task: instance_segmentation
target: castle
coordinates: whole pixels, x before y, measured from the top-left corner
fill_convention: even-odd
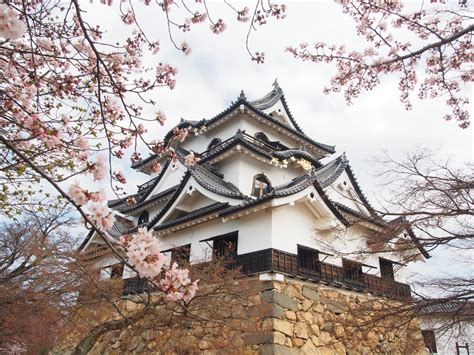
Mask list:
[[[329,290],[337,290],[342,294],[367,296],[400,301],[410,300],[410,288],[406,283],[404,268],[407,260],[421,260],[428,257],[411,230],[399,219],[388,221],[378,215],[365,197],[345,154],[337,154],[333,146],[314,140],[305,134],[292,115],[282,90],[276,81],[271,91],[259,100],[248,100],[243,92],[227,109],[212,118],[194,121],[182,119],[177,128],[189,130],[188,138],[174,146],[175,156],[154,154],[134,164],[132,168],[149,176],[149,180],[138,187],[131,204],[122,199],[110,201],[108,206],[116,211],[117,221],[108,234],[112,241],[141,227],[152,229],[170,260],[197,263],[230,252],[241,266],[243,272],[262,282],[303,282],[297,288],[301,291],[310,284]],[[104,277],[122,277],[124,281],[124,295],[132,295],[144,291],[146,284],[116,260],[99,236],[90,232],[80,250]],[[406,246],[397,250],[381,252],[387,232],[393,244]],[[192,152],[199,158],[197,164],[187,165],[184,158]],[[173,135],[170,131],[163,140],[169,141]],[[279,344],[284,347],[286,339]]]

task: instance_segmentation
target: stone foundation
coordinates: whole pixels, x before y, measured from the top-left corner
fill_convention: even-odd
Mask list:
[[[214,298],[209,303],[209,298],[196,299],[190,307],[191,312],[205,320],[198,318],[191,314],[183,315],[181,310],[170,305],[158,310],[153,316],[148,317],[122,331],[111,332],[102,336],[93,349],[94,354],[109,354],[154,352],[173,353],[194,353],[298,354],[425,354],[419,324],[415,320],[407,322],[401,328],[394,325],[390,317],[378,319],[380,309],[388,309],[398,304],[393,301],[313,283],[307,283],[293,278],[282,281],[261,281],[255,278],[242,278],[232,284],[237,293],[230,292]],[[129,300],[122,305],[127,312],[133,312],[138,306]]]

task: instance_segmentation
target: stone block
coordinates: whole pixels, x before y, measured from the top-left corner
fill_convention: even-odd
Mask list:
[[[328,310],[336,314],[342,314],[345,310],[345,308],[343,304],[338,302],[330,301],[326,306]]]
[[[273,324],[274,330],[275,330],[279,331],[291,337],[292,335],[293,337],[293,326],[290,322],[282,320],[276,319],[275,318]]]
[[[324,347],[318,347],[316,353],[315,351],[315,355],[338,355],[332,348]]]
[[[288,347],[276,344],[266,344],[268,345],[261,346],[259,350],[259,355],[298,355],[299,353],[298,349]]]
[[[291,321],[296,321],[297,317],[296,318],[296,313],[292,311],[285,311],[285,313],[284,313],[286,318]]]
[[[274,290],[269,290],[271,291],[264,291],[262,294],[262,298],[269,303],[275,303],[286,309],[292,310],[294,311],[298,310],[298,301],[295,300],[290,297],[279,292]]]
[[[317,336],[320,334],[320,329],[318,325],[314,324],[315,325],[311,325],[310,328],[312,333]]]
[[[300,347],[304,345],[305,341],[303,339],[299,338],[294,338],[292,341],[293,345],[296,347]]]
[[[305,297],[313,301],[318,301],[320,300],[320,296],[318,291],[312,288],[306,287],[308,286],[303,286],[302,292]]]
[[[310,308],[313,306],[314,302],[315,301],[311,301],[307,299],[305,299],[304,301],[303,299],[302,306],[302,310],[305,312]]]
[[[319,338],[322,344],[324,345],[328,345],[332,344],[333,341],[331,336],[330,333],[323,331],[322,331],[319,336]]]
[[[308,340],[300,349],[300,354],[311,355],[315,354],[317,352],[317,348],[316,347],[311,340]]]
[[[314,314],[313,315],[313,319],[315,324],[320,326],[324,324],[324,320],[322,316],[320,315],[322,314],[316,313]]]
[[[322,314],[324,311],[324,306],[322,304],[318,304],[312,308],[315,312]]]
[[[273,332],[267,332],[263,333],[247,333],[243,335],[243,339],[245,343],[245,344],[249,345],[260,344],[273,344],[274,340],[274,336]]]
[[[277,304],[271,304],[270,311],[270,317],[276,318],[280,318],[281,319],[285,313],[285,309]]]
[[[294,333],[296,337],[304,339],[308,339],[308,332],[306,324],[302,322],[297,322],[294,326]]]

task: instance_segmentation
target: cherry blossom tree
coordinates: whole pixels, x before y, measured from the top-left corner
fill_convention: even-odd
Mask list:
[[[94,182],[102,183],[108,179],[111,188],[118,197],[125,198],[122,185],[127,182],[123,172],[113,167],[128,154],[133,163],[141,159],[140,149],[148,149],[177,160],[173,147],[176,142],[182,142],[189,133],[187,129],[174,129],[172,138],[166,141],[151,141],[146,137],[147,127],[163,125],[167,116],[157,108],[154,117],[144,116],[144,107],[156,107],[156,91],[161,88],[173,89],[176,84],[176,68],[160,59],[160,43],[143,31],[135,11],[135,6],[147,6],[167,23],[169,39],[177,49],[187,55],[192,50],[187,43],[177,44],[176,31],[187,32],[200,23],[208,23],[211,36],[224,32],[227,24],[212,13],[205,0],[194,4],[169,0],[153,3],[149,0],[136,5],[131,1],[101,1],[92,5],[103,11],[116,11],[128,33],[116,42],[107,41],[107,29],[100,24],[92,23],[84,6],[77,0],[63,2],[58,0],[25,2],[12,0],[0,4],[0,115],[1,189],[0,194],[1,214],[12,218],[26,205],[39,209],[44,208],[44,199],[54,195],[60,203],[65,201],[76,208],[88,227],[100,235],[116,255],[130,267],[159,285],[171,299],[189,301],[196,291],[197,282],[191,282],[186,270],[179,269],[176,264],[166,269],[156,241],[148,231],[142,230],[131,236],[124,236],[122,245],[112,245],[105,232],[113,226],[115,218],[107,205],[105,191],[86,188],[73,179],[80,175],[90,176]],[[272,18],[284,18],[285,6],[257,2],[251,19],[249,7],[237,9],[228,2],[228,8],[236,14],[236,21],[249,22],[247,37],[247,48],[253,60],[263,62],[263,53],[251,54],[249,47],[249,34]],[[153,56],[159,64],[148,68],[142,63],[145,56]],[[192,152],[184,159],[187,165],[194,165],[198,159]],[[122,248],[126,249],[128,261],[123,258]],[[157,164],[154,169],[158,171],[162,168]]]
[[[474,29],[471,4],[467,1],[431,1],[413,5],[391,0],[374,1],[368,0],[338,0],[342,7],[342,11],[354,20],[357,33],[365,42],[365,49],[349,48],[342,44],[329,45],[321,41],[312,44],[302,43],[298,46],[290,46],[287,50],[300,60],[334,64],[337,70],[325,92],[327,93],[344,91],[344,97],[349,104],[363,92],[373,90],[386,77],[395,74],[399,76],[400,99],[408,111],[412,107],[410,96],[416,90],[420,99],[443,98],[450,110],[443,118],[456,121],[461,128],[466,128],[470,125],[469,99],[473,77],[473,54],[471,42]]]

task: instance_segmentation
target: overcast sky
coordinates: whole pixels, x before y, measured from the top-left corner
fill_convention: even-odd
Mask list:
[[[396,76],[387,77],[382,85],[371,92],[365,93],[351,106],[347,106],[341,94],[326,95],[321,92],[335,70],[331,65],[304,63],[295,59],[285,51],[286,46],[322,41],[356,47],[362,43],[355,35],[352,19],[341,13],[339,5],[331,1],[319,2],[298,2],[288,1],[287,19],[269,23],[251,34],[251,51],[264,51],[266,56],[265,64],[257,64],[251,61],[245,50],[245,37],[248,25],[234,21],[235,15],[225,6],[215,2],[210,3],[211,16],[215,19],[222,17],[229,25],[226,31],[220,35],[212,35],[207,24],[193,26],[190,33],[175,32],[177,44],[186,39],[192,49],[192,54],[186,56],[174,49],[169,42],[164,19],[160,11],[139,4],[135,6],[140,23],[149,35],[160,40],[162,49],[159,60],[178,67],[177,86],[173,91],[165,89],[157,92],[158,108],[166,113],[168,122],[165,128],[154,128],[151,134],[158,138],[178,122],[180,117],[188,119],[210,118],[229,106],[243,88],[249,99],[259,98],[271,90],[273,81],[277,78],[284,92],[293,115],[304,131],[315,140],[336,146],[338,153],[346,152],[352,167],[363,189],[373,202],[378,191],[373,174],[377,171],[370,159],[385,150],[395,157],[399,157],[402,151],[409,151],[421,146],[437,149],[444,155],[451,155],[460,162],[471,160],[473,156],[473,128],[462,130],[453,122],[445,122],[442,117],[447,110],[442,100],[416,100],[416,92],[413,98],[414,109],[406,112],[399,100]],[[114,37],[119,35],[123,28],[109,8],[95,3],[89,6],[89,16],[100,20]],[[418,270],[441,270],[450,262],[439,255],[426,266],[415,265]],[[136,185],[145,181],[147,177],[130,173],[128,186],[133,194]],[[245,3],[232,3],[241,9]]]

